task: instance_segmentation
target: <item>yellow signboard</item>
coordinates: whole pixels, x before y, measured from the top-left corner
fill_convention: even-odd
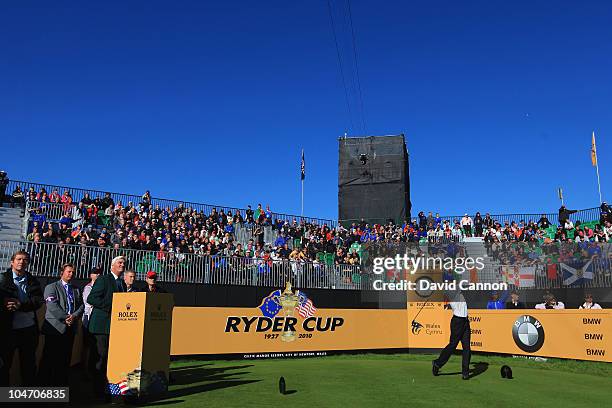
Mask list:
[[[546,310],[525,309],[521,310],[470,310],[469,314],[471,333],[471,351],[491,352],[518,355],[524,355],[612,362],[612,312],[605,310]],[[450,310],[444,310],[442,305],[436,307],[424,308],[415,319],[420,328],[410,331],[409,348],[442,348],[449,342],[449,327],[452,314]],[[409,308],[409,319],[413,319],[419,309]]]
[[[172,294],[135,292],[136,293],[115,293],[113,297],[107,375],[111,394],[143,397],[164,394],[167,390],[173,310],[173,298]]]
[[[172,355],[277,353],[303,351],[391,349],[408,347],[408,339],[406,316],[405,310],[337,309],[317,309],[315,315],[307,317],[298,315],[291,317],[280,315],[270,317],[264,316],[258,308],[222,308],[178,307],[174,309],[171,352]],[[292,341],[283,341],[283,334],[288,330],[293,330],[296,338]]]

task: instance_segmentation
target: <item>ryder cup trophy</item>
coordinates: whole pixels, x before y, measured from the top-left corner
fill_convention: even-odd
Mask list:
[[[286,287],[279,297],[279,302],[286,318],[293,317],[295,308],[297,307],[299,301],[299,297],[297,293],[294,294],[291,290],[291,283],[287,281]],[[296,337],[296,333],[291,330],[285,330],[281,336],[282,341],[289,342],[294,341]]]

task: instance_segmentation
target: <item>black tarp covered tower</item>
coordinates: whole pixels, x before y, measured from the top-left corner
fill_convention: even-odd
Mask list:
[[[338,199],[339,209],[339,219],[342,224],[346,225],[363,220],[369,224],[393,222],[400,223],[410,218],[411,205],[410,198],[409,167],[408,154],[404,134],[393,136],[339,137]]]

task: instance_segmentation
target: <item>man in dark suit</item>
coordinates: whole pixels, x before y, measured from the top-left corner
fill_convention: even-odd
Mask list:
[[[119,256],[113,259],[111,263],[111,273],[99,277],[95,282],[87,299],[88,303],[93,306],[93,308],[89,322],[89,332],[93,334],[96,340],[96,344],[99,357],[96,367],[96,378],[94,378],[94,390],[98,396],[103,397],[106,393],[108,381],[106,376],[110,328],[110,323],[113,294],[117,292],[126,292],[127,288],[123,278],[121,276],[125,268],[125,257]]]
[[[525,309],[525,305],[524,303],[519,301],[519,295],[517,291],[516,290],[512,290],[511,295],[511,299],[506,304],[506,309]]]
[[[20,250],[14,253],[11,258],[11,267],[4,273],[0,275],[0,290],[3,300],[0,310],[0,358],[3,363],[0,368],[0,386],[9,386],[9,374],[13,359],[15,350],[19,349],[21,380],[21,386],[35,386],[36,364],[36,358],[35,354],[38,344],[39,333],[36,312],[43,304],[43,295],[40,284],[27,270],[30,258],[28,253]]]
[[[83,314],[84,308],[80,289],[72,285],[74,270],[74,265],[67,263],[60,268],[61,273],[60,280],[45,286],[44,295],[46,306],[46,313],[41,332],[45,335],[45,343],[39,373],[41,385],[50,386],[67,386],[74,339],[79,320]]]
[[[141,290],[134,284],[136,275],[135,271],[131,270],[126,270],[123,275],[124,280],[126,285],[126,292],[140,292]]]

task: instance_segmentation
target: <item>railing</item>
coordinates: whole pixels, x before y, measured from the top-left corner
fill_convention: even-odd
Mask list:
[[[29,188],[33,187],[37,192],[43,187],[49,194],[56,189],[60,195],[66,190],[70,192],[75,203],[78,203],[87,192],[92,198],[104,196],[105,192],[98,190],[85,189],[16,180],[11,180],[6,190],[9,195],[18,185],[23,189],[26,200]],[[244,217],[246,209],[239,208],[159,198],[151,198],[152,206],[158,205],[163,208],[168,207],[173,208],[180,206],[193,209],[208,214],[214,209],[235,212],[239,210]],[[558,213],[526,213],[504,214],[492,214],[491,218],[503,224],[506,222],[510,223],[514,221],[519,222],[523,220],[527,222],[532,221],[537,222],[543,214],[545,214],[552,224],[558,224]],[[326,224],[332,227],[338,226],[336,220],[308,217],[272,212],[272,219],[292,222],[294,219],[298,222],[304,221],[308,223]],[[575,221],[579,220],[583,222],[599,220],[601,210],[597,207],[580,210],[570,215],[570,219]],[[137,204],[142,201],[142,197],[137,195],[111,192],[111,196],[115,203],[121,202],[123,204],[130,202]],[[442,220],[447,220],[451,222],[460,221],[463,216],[459,215],[440,216]],[[386,224],[389,219],[380,219],[374,220],[370,219],[370,223]],[[362,220],[350,220],[340,220],[341,224],[349,225],[353,222],[358,223]],[[481,212],[483,219],[486,213]],[[416,220],[416,215],[411,218]],[[473,218],[475,214],[469,214]]]
[[[269,260],[238,257],[214,256],[125,249],[120,249],[46,243],[0,241],[0,265],[9,266],[11,257],[17,250],[25,250],[31,255],[29,270],[37,276],[58,277],[61,264],[69,262],[75,264],[75,278],[88,279],[90,269],[100,267],[105,272],[110,270],[111,261],[115,256],[124,255],[127,261],[126,267],[135,270],[137,279],[143,280],[148,271],[156,271],[160,282],[174,282],[212,284],[262,286],[284,286],[287,280],[291,280],[295,286],[301,288],[362,289],[367,284],[358,266],[346,265],[326,265],[321,263],[303,262],[287,260]]]
[[[87,279],[91,268],[101,267],[104,272],[109,271],[112,258],[121,255],[125,256],[127,261],[126,267],[135,270],[138,279],[142,281],[149,270],[157,272],[160,282],[171,282],[228,285],[265,286],[283,286],[289,279],[296,287],[362,290],[371,290],[373,280],[396,281],[406,278],[400,270],[393,274],[373,275],[370,262],[366,268],[353,265],[328,265],[322,262],[307,262],[287,260],[256,259],[243,257],[209,256],[168,252],[106,248],[48,243],[0,241],[0,266],[9,266],[12,254],[19,250],[26,250],[31,256],[29,271],[38,276],[58,277],[61,264],[68,262],[75,264],[75,278]],[[486,262],[484,269],[475,273],[466,271],[464,276],[471,282],[505,282],[522,289],[535,289],[568,287],[591,288],[612,288],[612,244],[600,244],[600,257],[594,259],[592,267],[593,276],[588,279],[582,279],[579,285],[566,285],[561,270],[561,264],[556,264],[558,273],[554,276],[548,276],[545,262],[536,262],[529,265],[502,265],[498,262]],[[524,285],[520,280],[512,281],[505,272],[508,267],[517,268],[518,276],[527,274],[527,267],[534,277],[533,283]],[[458,256],[477,253],[479,248],[473,243],[468,243],[471,249],[460,246]],[[370,258],[378,255],[372,251]],[[426,251],[426,247],[418,246]]]
[[[14,189],[19,185],[23,191],[26,200],[28,191],[32,186],[38,193],[42,187],[50,194],[53,190],[57,190],[60,195],[67,189],[70,193],[74,202],[77,203],[88,193],[92,199],[98,197],[102,198],[107,193],[104,191],[78,188],[24,181],[14,180],[10,180],[6,190],[7,194],[11,194]],[[173,208],[180,206],[187,208],[191,208],[209,215],[214,207],[219,211],[232,211],[233,215],[237,210],[246,218],[245,213],[247,209],[215,205],[176,200],[159,198],[152,197],[150,202],[153,206],[158,205],[162,208],[168,207]],[[326,224],[334,227],[338,224],[335,220],[320,218],[300,216],[282,213],[272,212],[272,219],[292,222],[295,219],[298,223],[302,221],[309,223]],[[124,205],[131,202],[137,205],[142,201],[142,196],[130,194],[110,192],[111,196],[116,204],[120,202]]]
[[[490,214],[491,218],[495,221],[501,224],[523,221],[527,223],[530,221],[538,222],[542,215],[546,215],[551,224],[558,225],[558,212],[553,213],[536,213],[494,214]],[[570,220],[583,222],[594,221],[599,221],[600,217],[600,207],[595,207],[586,209],[579,210],[569,216]],[[464,215],[447,215],[440,217],[442,221],[448,221],[453,225],[455,221],[460,222]],[[367,222],[371,225],[376,224],[388,225],[389,219],[375,218],[368,218]],[[360,224],[362,219],[345,219],[338,222],[347,227],[354,223]],[[391,220],[400,225],[403,224],[405,220]],[[418,221],[418,216],[414,215],[410,218]],[[474,219],[476,213],[470,213],[469,216]],[[481,217],[485,218],[486,212],[481,212]]]
[[[559,224],[558,217],[558,212],[553,213],[534,213],[528,214],[524,213],[508,214],[490,214],[490,217],[503,225],[506,222],[510,223],[523,221],[527,223],[530,221],[538,222],[542,215],[546,215],[550,223],[557,225]],[[568,217],[572,220],[584,222],[595,221],[599,221],[601,212],[599,207],[585,209],[579,210]],[[452,223],[456,221],[460,222],[463,217],[461,214],[457,216],[443,216],[439,217],[444,221],[447,220]],[[486,213],[481,212],[481,217],[485,218]],[[473,219],[476,214],[468,214]]]
[[[29,231],[30,223],[40,219],[40,222],[58,222],[67,213],[73,220],[72,227],[82,224],[84,221],[83,217],[76,205],[66,206],[60,203],[45,203],[34,201],[27,201],[24,222],[24,237]],[[235,229],[234,235],[236,240],[244,246],[248,243],[249,239],[254,239],[256,227],[254,224],[240,223],[234,225]],[[267,225],[259,226],[262,230],[264,234],[264,244],[273,243],[277,237],[277,235],[271,226]],[[103,226],[110,226],[106,217],[98,213],[98,225]],[[292,248],[292,241],[289,246]],[[105,217],[103,222],[101,217]]]
[[[494,267],[498,272],[500,281],[504,281],[504,268],[518,268],[519,276],[529,268],[529,273],[535,273],[533,286],[527,286],[540,289],[551,289],[571,287],[575,287],[584,289],[601,288],[612,288],[612,279],[609,261],[602,259],[598,259],[593,261],[592,271],[593,275],[592,279],[582,279],[576,284],[571,284],[565,285],[564,278],[560,269],[562,264],[556,264],[557,270],[555,277],[548,277],[546,271],[546,265],[540,264],[529,267],[497,265]],[[520,283],[520,278],[518,286],[511,281],[508,282],[511,287],[519,289],[523,288]]]
[[[46,221],[51,221],[55,222],[60,220],[67,213],[71,218],[76,219],[81,218],[76,205],[65,205],[61,203],[47,203],[35,201],[26,201],[26,215],[31,219],[30,215],[32,211],[36,212],[42,215],[46,218]]]

